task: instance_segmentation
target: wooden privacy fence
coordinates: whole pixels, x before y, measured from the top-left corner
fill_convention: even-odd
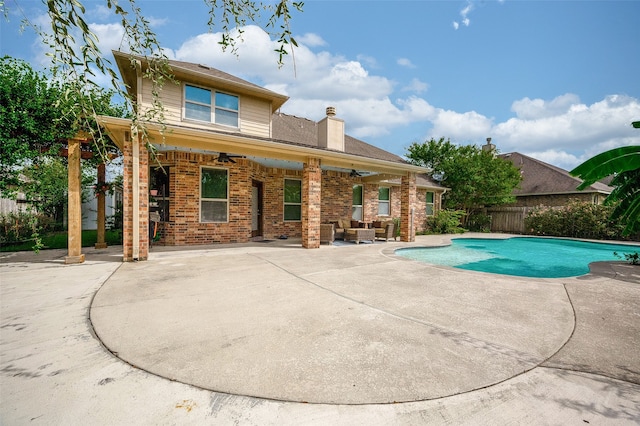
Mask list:
[[[496,207],[487,209],[487,214],[491,216],[491,232],[502,232],[523,234],[525,230],[524,227],[524,220],[531,209],[531,207]]]

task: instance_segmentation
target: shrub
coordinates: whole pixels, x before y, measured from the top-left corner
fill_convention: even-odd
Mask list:
[[[491,228],[491,216],[487,214],[481,213],[476,213],[471,215],[470,215],[467,221],[467,227],[470,231],[479,232],[490,232]]]
[[[525,219],[525,232],[532,235],[549,236],[560,236],[577,238],[600,239],[625,239],[622,235],[624,224],[619,221],[613,221],[609,219],[613,206],[598,205],[587,202],[572,201],[567,206],[558,208],[542,207],[532,210]]]
[[[7,244],[25,241],[33,239],[35,235],[44,232],[50,232],[54,227],[56,222],[47,216],[28,212],[10,212],[12,213],[0,214],[0,244]]]
[[[425,232],[432,234],[442,234],[461,233],[465,232],[465,229],[461,227],[461,220],[465,214],[465,210],[441,210],[435,215],[427,218],[425,222]]]

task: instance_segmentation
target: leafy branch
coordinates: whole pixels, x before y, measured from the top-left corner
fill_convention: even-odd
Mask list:
[[[165,129],[165,109],[160,98],[162,87],[167,82],[175,82],[167,58],[156,35],[135,0],[127,0],[128,7],[124,7],[116,0],[105,0],[106,6],[118,16],[131,54],[132,65],[139,66],[139,57],[144,58],[146,65],[143,77],[152,82],[152,106],[140,112],[137,102],[120,83],[111,62],[104,58],[98,46],[98,37],[90,28],[86,18],[86,8],[80,0],[46,0],[48,14],[51,21],[51,35],[26,19],[23,25],[34,29],[51,49],[54,77],[65,82],[67,89],[59,103],[64,103],[73,121],[73,127],[76,132],[86,132],[90,134],[97,152],[104,161],[109,161],[109,153],[112,148],[111,141],[96,122],[98,114],[92,101],[93,89],[97,88],[96,77],[98,72],[109,77],[115,93],[127,101],[131,110],[132,137],[140,137],[147,147],[152,148],[145,123],[153,121],[160,124],[162,136]],[[217,25],[221,25],[223,34],[220,44],[224,50],[229,47],[237,53],[237,39],[242,40],[242,28],[249,22],[255,23],[266,29],[279,27],[275,34],[280,46],[275,50],[278,54],[278,64],[282,66],[284,58],[297,44],[290,30],[291,13],[293,9],[302,11],[303,3],[289,0],[279,0],[275,3],[247,0],[203,0],[208,7],[208,25],[211,30]],[[0,0],[0,12],[8,17],[8,9],[4,0]],[[269,16],[266,21],[262,21],[261,12],[267,12]],[[239,35],[231,33],[235,26]]]

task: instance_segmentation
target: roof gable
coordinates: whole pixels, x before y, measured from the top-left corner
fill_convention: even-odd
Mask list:
[[[565,193],[595,192],[608,194],[614,189],[598,181],[582,191],[576,190],[582,180],[572,176],[565,170],[560,168],[536,159],[517,152],[501,154],[498,156],[512,162],[521,172],[523,178],[521,182],[520,187],[514,190],[514,195],[554,194]]]
[[[323,149],[318,146],[318,126],[316,122],[308,119],[281,113],[272,114],[273,140],[306,145]],[[345,135],[345,153],[365,157],[408,164],[405,160],[394,154],[347,135]]]
[[[255,84],[209,66],[174,60],[168,60],[168,64],[176,80],[224,90],[228,90],[240,95],[252,96],[270,101],[272,113],[277,110],[290,98]],[[131,60],[138,60],[144,68],[148,66],[149,58],[113,50],[113,54],[124,82],[130,89],[131,95],[135,95],[137,91],[137,74],[131,64]]]

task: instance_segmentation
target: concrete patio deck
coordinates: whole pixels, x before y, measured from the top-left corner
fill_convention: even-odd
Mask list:
[[[317,250],[304,250],[294,241],[179,248],[154,247],[147,262],[121,264],[121,247],[100,251],[86,250],[87,262],[81,265],[63,265],[64,252],[1,254],[0,373],[0,424],[46,423],[127,424],[497,424],[558,424],[575,423],[637,424],[640,420],[640,269],[620,262],[595,264],[589,276],[560,279],[531,279],[469,272],[419,263],[394,256],[393,251],[399,247],[446,244],[449,237],[429,236],[410,244],[395,242],[321,247]]]

